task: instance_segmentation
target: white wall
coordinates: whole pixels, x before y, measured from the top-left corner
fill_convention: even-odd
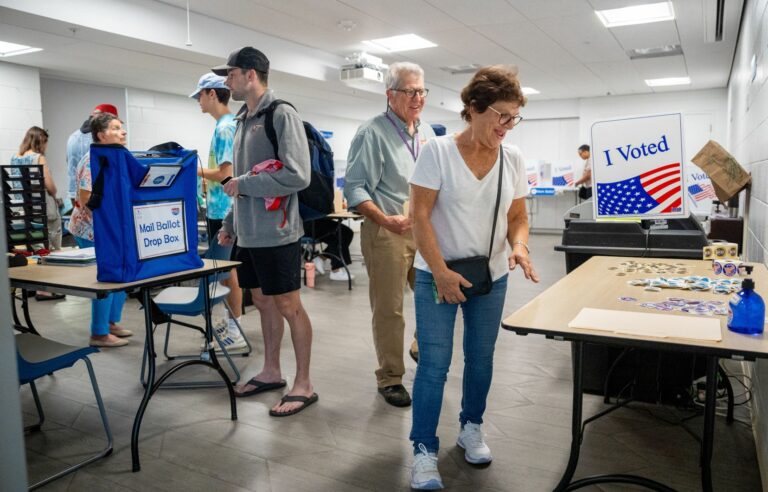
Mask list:
[[[0,100],[0,164],[4,165],[9,164],[10,158],[17,153],[22,140],[28,129],[32,126],[42,126],[43,119],[41,109],[39,70],[33,68],[4,62],[0,62],[0,86],[3,96]]]
[[[748,204],[746,245],[745,252],[748,261],[768,263],[768,81],[768,2],[763,0],[746,2],[739,42],[728,88],[728,149],[734,156],[752,175],[751,197]],[[744,363],[746,372],[752,378],[753,390],[752,415],[754,433],[761,473],[763,488],[768,488],[768,361],[761,360],[756,363]],[[753,56],[755,61],[754,71],[752,67]]]
[[[111,104],[116,106],[121,120],[126,118],[125,89],[53,79],[42,77],[40,81],[39,88],[42,101],[42,114],[45,127],[49,132],[50,137],[46,157],[55,182],[57,185],[59,197],[65,198],[67,194],[68,183],[66,153],[66,146],[67,140],[71,133],[80,127],[84,121],[88,118],[94,107],[100,104]]]
[[[173,140],[188,149],[196,149],[206,166],[215,121],[210,115],[202,113],[197,101],[185,96],[127,88],[128,119],[128,147],[132,150],[146,150],[155,145]],[[193,80],[190,85],[193,90],[196,83]],[[239,107],[239,103],[234,103],[232,109]]]

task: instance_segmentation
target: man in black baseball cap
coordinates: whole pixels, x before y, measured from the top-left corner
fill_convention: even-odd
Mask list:
[[[228,70],[235,68],[248,69],[252,69],[265,74],[269,72],[269,60],[262,52],[252,47],[247,46],[235,51],[231,53],[226,64],[212,68],[212,72],[217,75],[226,77],[228,74]]]
[[[229,88],[233,99],[245,103],[235,118],[236,127],[233,145],[233,178],[223,184],[223,192],[233,198],[233,206],[223,220],[217,237],[221,245],[236,244],[233,259],[242,262],[236,271],[241,288],[250,290],[260,316],[264,347],[264,359],[262,369],[246,382],[235,388],[235,396],[244,397],[285,387],[280,361],[280,349],[286,320],[289,326],[296,360],[296,370],[292,388],[270,410],[270,415],[277,417],[293,415],[318,401],[310,377],[312,334],[311,321],[301,302],[301,240],[304,232],[299,210],[297,193],[307,187],[311,180],[311,163],[305,129],[301,119],[293,106],[277,100],[268,83],[269,61],[263,53],[251,47],[245,47],[232,53],[226,64],[212,69],[217,74],[226,75],[225,85]],[[274,159],[279,160],[282,167],[271,172],[251,172],[254,164],[261,164]],[[286,197],[286,204],[280,212],[266,207],[265,197]],[[266,135],[268,109],[272,121],[275,143]]]

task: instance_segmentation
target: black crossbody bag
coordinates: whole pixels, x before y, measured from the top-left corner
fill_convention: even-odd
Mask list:
[[[461,291],[467,298],[485,295],[489,293],[492,289],[492,277],[489,264],[495,235],[495,231],[500,203],[500,196],[502,184],[502,179],[504,163],[502,148],[500,146],[500,164],[497,194],[493,218],[493,223],[488,255],[486,256],[476,256],[447,261],[446,264],[450,270],[458,273],[472,284],[472,287],[466,288],[461,285]]]

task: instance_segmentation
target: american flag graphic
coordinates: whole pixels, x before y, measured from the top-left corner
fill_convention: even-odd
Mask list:
[[[662,166],[639,175],[621,181],[610,183],[598,183],[598,211],[600,215],[622,215],[661,214],[679,212],[682,204],[681,173],[680,163],[675,163]]]
[[[536,186],[537,184],[537,174],[535,171],[527,174],[527,179],[529,186]]]
[[[712,185],[708,183],[703,184],[695,184],[688,187],[688,191],[692,198],[697,202],[706,199],[717,199],[716,194]]]
[[[568,172],[560,176],[554,176],[552,179],[552,186],[573,186],[574,181],[572,172]]]

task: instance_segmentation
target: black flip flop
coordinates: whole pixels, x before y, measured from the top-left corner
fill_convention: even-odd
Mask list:
[[[261,393],[267,391],[282,388],[286,386],[286,381],[282,380],[278,382],[263,382],[258,380],[252,377],[245,385],[251,385],[255,387],[251,390],[239,393],[236,390],[235,395],[237,397],[246,397]]]
[[[282,417],[294,415],[300,412],[312,404],[318,401],[319,398],[316,392],[310,397],[299,395],[286,395],[281,398],[280,402],[283,404],[289,402],[302,402],[302,405],[294,409],[287,412],[277,412],[273,410],[269,410],[269,415],[275,417]]]

